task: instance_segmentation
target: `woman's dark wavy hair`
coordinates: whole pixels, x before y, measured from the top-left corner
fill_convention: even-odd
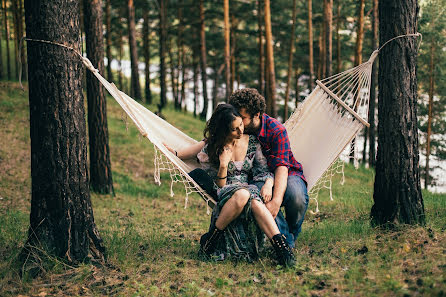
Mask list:
[[[208,155],[211,163],[217,166],[219,165],[219,156],[221,153],[225,144],[225,140],[231,132],[232,127],[232,123],[236,118],[241,116],[234,106],[227,104],[219,104],[215,109],[204,130],[204,136],[206,140],[208,147]]]

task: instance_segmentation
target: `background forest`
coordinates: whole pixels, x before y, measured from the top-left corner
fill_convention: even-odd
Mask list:
[[[200,237],[209,225],[208,208],[196,194],[184,201],[184,187],[173,184],[175,196],[171,196],[170,173],[161,172],[161,186],[153,181],[157,171],[152,164],[156,153],[151,143],[142,138],[116,101],[101,89],[97,81],[72,53],[48,44],[36,46],[36,42],[23,37],[49,39],[78,46],[108,80],[194,139],[200,139],[205,122],[216,105],[225,101],[232,91],[244,87],[256,87],[267,99],[267,112],[284,122],[315,86],[315,81],[351,68],[367,60],[372,52],[386,40],[379,41],[378,0],[277,0],[239,1],[195,0],[134,0],[70,1],[0,0],[0,241],[0,295],[11,296],[215,296],[445,296],[446,194],[433,192],[446,190],[446,67],[446,0],[419,0],[418,30],[423,36],[417,56],[417,78],[410,88],[418,91],[417,108],[419,135],[420,167],[424,188],[405,205],[399,201],[387,200],[403,208],[411,203],[422,210],[421,221],[404,221],[394,226],[371,224],[374,198],[387,198],[377,193],[376,178],[385,175],[375,170],[378,116],[378,58],[374,65],[369,116],[370,127],[354,141],[362,166],[345,163],[343,174],[333,177],[332,191],[321,190],[318,197],[319,213],[312,199],[295,250],[297,266],[285,269],[276,264],[269,249],[254,264],[243,261],[207,262],[197,254]],[[404,18],[417,8],[417,1],[395,1],[395,7],[411,7],[398,16]],[[33,77],[48,77],[54,84],[37,79],[28,80],[28,68]],[[59,26],[62,18],[71,18],[71,26]],[[41,131],[61,131],[64,124],[71,133],[46,133]],[[37,151],[38,142],[56,144]],[[391,147],[390,156],[405,154]],[[54,164],[58,167],[46,176],[46,170]],[[59,34],[68,27],[76,34]],[[56,122],[48,110],[61,115]],[[52,17],[37,12],[43,7]],[[419,160],[411,146],[412,155],[410,160]],[[401,190],[414,194],[413,188],[406,187]],[[45,60],[32,59],[43,53]],[[65,146],[73,150],[66,156]],[[396,178],[391,180],[394,184],[402,182]]]
[[[321,79],[348,69],[365,61],[378,46],[377,11],[377,1],[328,0],[322,1],[272,1],[269,8],[271,16],[271,31],[265,29],[264,15],[265,9],[263,1],[231,1],[226,8],[221,1],[162,0],[154,1],[142,0],[126,1],[104,0],[102,5],[105,66],[105,76],[122,90],[139,100],[154,105],[153,109],[161,113],[167,102],[173,102],[176,109],[184,109],[203,119],[208,118],[217,103],[225,100],[231,91],[243,87],[256,87],[268,100],[267,112],[284,121],[313,88],[315,79]],[[445,190],[446,131],[445,108],[445,27],[446,21],[444,0],[420,0],[419,32],[423,34],[418,61],[420,144],[422,177],[425,187],[436,186],[434,190]],[[22,61],[22,79],[27,80],[26,43],[20,48],[20,41],[25,32],[23,4],[22,0],[2,0],[2,50],[0,62],[0,79],[17,80],[19,76],[18,65],[20,56]],[[359,144],[364,163],[375,164],[372,156],[376,151],[376,123],[370,130],[366,130],[367,139]],[[370,117],[376,118],[376,93],[372,89]],[[229,35],[225,35],[225,8],[228,16],[226,21]],[[80,13],[82,31],[84,14],[81,6]],[[85,33],[81,33],[84,44],[82,51],[86,50]],[[272,54],[268,54],[268,42],[271,42]]]

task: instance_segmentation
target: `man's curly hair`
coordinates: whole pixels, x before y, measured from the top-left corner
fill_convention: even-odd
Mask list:
[[[245,88],[236,91],[231,94],[229,100],[229,104],[233,105],[239,112],[243,108],[245,108],[246,112],[252,117],[260,112],[260,117],[265,112],[266,104],[265,99],[256,89],[252,88]]]

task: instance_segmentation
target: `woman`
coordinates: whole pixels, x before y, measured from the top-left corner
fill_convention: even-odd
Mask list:
[[[205,141],[204,147],[197,156],[203,168],[214,181],[219,201],[213,211],[209,231],[200,238],[201,252],[208,256],[244,258],[249,261],[258,258],[260,248],[263,244],[264,233],[269,238],[276,252],[279,264],[287,266],[294,264],[294,255],[279,230],[271,214],[264,204],[263,199],[272,199],[273,175],[268,170],[266,160],[262,153],[260,144],[254,136],[243,134],[244,128],[241,116],[233,106],[228,104],[219,104],[215,110],[204,131]],[[265,185],[260,192],[255,185],[249,184],[256,181],[265,181]],[[178,152],[168,148],[180,157],[187,155],[187,150]]]

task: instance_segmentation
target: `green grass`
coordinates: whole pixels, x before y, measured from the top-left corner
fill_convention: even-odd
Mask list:
[[[108,117],[112,166],[116,196],[91,194],[95,220],[107,248],[108,262],[107,267],[97,267],[87,263],[74,268],[48,255],[45,261],[46,273],[33,280],[27,275],[21,280],[19,276],[21,267],[15,260],[28,234],[31,184],[30,179],[30,160],[29,117],[27,93],[20,90],[17,83],[0,82],[0,120],[2,124],[0,150],[0,296],[47,294],[51,295],[96,296],[110,295],[125,296],[283,296],[440,296],[446,292],[446,235],[446,195],[423,192],[427,222],[426,226],[402,226],[394,230],[384,230],[370,227],[369,214],[372,203],[374,171],[361,167],[357,170],[350,165],[345,166],[345,186],[339,185],[340,177],[336,176],[333,183],[333,202],[326,190],[321,191],[318,198],[320,212],[316,214],[308,212],[295,251],[299,265],[292,269],[280,269],[266,253],[259,262],[251,263],[230,261],[218,263],[204,261],[198,257],[199,238],[207,229],[210,217],[206,213],[206,206],[198,195],[191,195],[186,209],[184,191],[180,185],[174,185],[175,197],[170,197],[170,180],[168,174],[163,173],[161,186],[155,184],[153,176],[153,145],[139,136],[137,130],[129,120],[125,121],[122,111],[112,98],[108,98]],[[196,139],[201,139],[204,122],[182,112],[176,112],[169,106],[163,113],[167,120]],[[315,211],[315,202],[311,200],[309,210]]]

